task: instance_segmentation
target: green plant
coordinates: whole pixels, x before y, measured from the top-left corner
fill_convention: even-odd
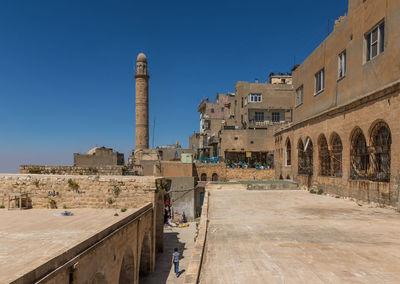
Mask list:
[[[4,205],[0,205],[0,209],[4,209],[6,207]]]
[[[119,216],[119,214],[117,213],[115,213],[114,216]]]
[[[337,198],[337,199],[341,197],[337,195],[337,196],[334,197]]]
[[[83,171],[79,171],[79,175],[83,175]]]
[[[67,207],[64,203],[63,208],[63,209],[67,209]]]
[[[93,174],[98,173],[98,169],[95,167],[89,167],[88,169],[90,173],[95,173]]]
[[[111,205],[113,203],[113,199],[111,197],[107,199],[107,203]]]
[[[121,212],[126,212],[128,210],[125,208],[121,208]]]
[[[317,193],[318,195],[322,195],[323,193],[323,189],[319,189]]]
[[[160,190],[167,191],[168,187],[168,184],[166,180],[164,179],[157,179],[156,182],[156,193],[160,192],[158,191]]]
[[[316,191],[312,189],[309,191],[311,194],[315,194],[316,192]]]
[[[118,196],[120,192],[120,188],[118,186],[114,186],[113,191],[114,196],[118,197],[116,196]]]
[[[50,208],[57,208],[57,204],[55,200],[53,199],[49,199]]]
[[[68,178],[68,183],[69,187],[75,190],[79,189],[79,184],[75,182],[75,181],[70,178],[69,180]]]
[[[28,173],[35,174],[39,174],[41,173],[41,169],[39,167],[35,166],[32,166],[28,168]]]
[[[35,179],[33,182],[33,184],[37,187],[39,187],[39,180]]]

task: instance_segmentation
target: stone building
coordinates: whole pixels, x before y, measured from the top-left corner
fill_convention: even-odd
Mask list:
[[[292,121],[292,107],[294,99],[294,93],[292,88],[290,75],[279,75],[270,77],[270,83],[260,83],[257,81],[253,83],[247,82],[237,82],[235,88],[234,117],[233,115],[234,124],[224,126],[220,134],[221,140],[219,152],[222,153],[225,160],[236,161],[246,161],[252,165],[259,163],[270,166],[273,166],[274,142],[273,134],[276,128],[289,123]]]
[[[396,0],[349,0],[348,14],[338,19],[335,23],[334,30],[293,73],[293,82],[296,93],[293,124],[276,132],[275,137],[276,177],[293,179],[305,186],[323,190],[328,193],[351,197],[362,200],[377,202],[394,206],[398,203],[400,134],[400,125],[398,119],[400,111],[400,1]]]
[[[211,102],[208,98],[202,101],[198,107],[198,111],[200,114],[200,136],[197,147],[199,151],[199,155],[203,157],[216,157],[220,156],[218,152],[219,132],[226,121],[231,118],[232,114],[232,109],[231,102],[236,94],[228,93],[230,94],[216,94],[216,102]]]
[[[124,153],[114,152],[112,148],[100,147],[95,147],[87,152],[87,154],[74,153],[74,166],[83,167],[89,167],[110,166],[124,166]]]
[[[246,162],[253,166],[257,163],[272,167],[274,159],[274,133],[275,129],[291,122],[292,118],[292,108],[294,101],[294,92],[291,84],[292,80],[291,74],[284,74],[276,75],[271,73],[269,83],[249,82],[238,82],[235,86],[235,93],[230,93],[226,95],[217,94],[216,103],[204,99],[198,108],[200,115],[200,132],[199,137],[195,135],[191,137],[189,143],[192,148],[198,148],[200,156],[235,162]]]

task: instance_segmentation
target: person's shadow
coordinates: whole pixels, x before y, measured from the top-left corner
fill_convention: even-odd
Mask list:
[[[182,270],[178,272],[178,276],[176,277],[181,277],[179,276],[185,272],[185,269],[182,269]]]

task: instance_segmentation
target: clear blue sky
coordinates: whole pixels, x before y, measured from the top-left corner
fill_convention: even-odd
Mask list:
[[[332,22],[347,10],[347,0],[325,1],[310,0],[264,1],[248,0],[244,1],[186,1],[177,0],[163,1],[39,0],[35,1],[1,0],[0,5],[0,172],[17,172],[19,164],[72,164],[74,152],[84,153],[94,146],[106,146],[127,154],[134,146],[134,63],[139,52],[144,52],[148,58],[150,74],[150,124],[156,118],[155,145],[173,144],[177,140],[186,147],[190,135],[199,128],[198,104],[204,96],[214,98],[217,92],[232,92],[236,81],[253,81],[255,77],[264,82],[270,72],[287,72],[292,68],[295,55],[298,63],[305,59],[327,35],[328,19]]]

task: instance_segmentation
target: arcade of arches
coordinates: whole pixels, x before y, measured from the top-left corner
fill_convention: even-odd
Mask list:
[[[358,124],[342,124],[338,127],[327,127],[327,121],[319,124],[309,125],[294,130],[290,129],[279,132],[275,136],[282,136],[276,141],[286,141],[281,144],[275,143],[276,151],[285,155],[276,157],[276,170],[275,177],[283,176],[291,177],[303,187],[321,189],[326,193],[351,197],[361,200],[394,206],[398,203],[398,172],[400,167],[393,159],[399,149],[399,145],[393,145],[392,137],[399,134],[399,128],[382,119],[376,119],[370,122],[365,121]],[[338,116],[335,120],[340,120]],[[330,122],[330,126],[335,125]]]

